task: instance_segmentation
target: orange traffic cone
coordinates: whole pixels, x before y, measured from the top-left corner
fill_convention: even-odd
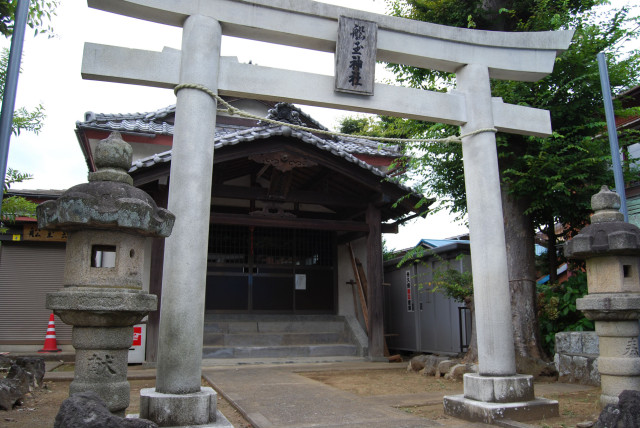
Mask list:
[[[41,350],[37,351],[41,353],[48,352],[61,352],[61,349],[57,349],[57,343],[55,329],[54,314],[52,313],[50,317],[46,334],[45,339],[44,346]]]

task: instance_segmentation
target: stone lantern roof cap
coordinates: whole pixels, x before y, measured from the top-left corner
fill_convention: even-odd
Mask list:
[[[578,235],[565,244],[564,254],[567,258],[584,259],[609,255],[640,255],[640,229],[634,225],[623,221],[625,217],[618,210],[620,206],[620,196],[609,190],[607,186],[602,186],[601,191],[592,197],[591,204],[595,212],[590,220],[592,224],[582,229]]]
[[[114,132],[106,139],[99,142],[95,151],[95,160],[98,171],[89,174],[89,182],[73,186],[62,194],[58,199],[42,203],[37,208],[38,227],[42,229],[63,230],[71,231],[90,228],[97,229],[110,229],[126,231],[146,236],[159,237],[166,237],[170,235],[176,217],[168,210],[158,207],[153,199],[145,192],[133,186],[133,182],[127,171],[131,163],[132,151],[131,146],[122,139],[119,133]]]

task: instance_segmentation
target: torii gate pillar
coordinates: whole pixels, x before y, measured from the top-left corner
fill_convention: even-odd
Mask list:
[[[504,232],[497,151],[495,133],[485,132],[464,138],[462,143],[465,181],[469,222],[472,270],[474,277],[474,302],[478,352],[479,372],[481,376],[510,376],[516,374],[516,370],[506,249]],[[490,83],[488,68],[480,65],[469,64],[456,71],[457,89],[465,94],[468,122],[460,127],[463,134],[477,129],[490,128],[494,122],[492,111],[484,107],[491,101]]]
[[[462,142],[465,182],[467,195],[474,289],[474,300],[479,372],[464,375],[464,394],[444,397],[445,413],[464,419],[489,423],[499,419],[541,419],[558,416],[558,402],[534,396],[533,375],[517,375],[513,337],[509,283],[496,142],[494,134],[486,132],[464,138]],[[485,66],[469,64],[456,71],[457,89],[465,94],[468,122],[460,127],[463,134],[478,129],[489,128],[494,121],[492,110],[485,107],[491,100],[489,70]]]
[[[164,259],[159,335],[156,388],[142,389],[140,417],[154,421],[160,426],[188,426],[214,423],[218,418],[226,421],[217,410],[217,394],[211,387],[201,387],[202,347],[211,185],[217,106],[213,98],[199,90],[183,89],[177,93],[174,143],[172,148],[171,179],[168,206],[176,215],[173,238],[165,242],[165,254],[174,255]],[[221,27],[218,21],[210,17],[194,15],[187,18],[183,27],[182,52],[179,83],[198,83],[216,92],[218,85],[218,74],[221,38]]]

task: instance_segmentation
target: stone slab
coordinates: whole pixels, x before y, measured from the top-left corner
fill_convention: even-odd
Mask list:
[[[222,413],[218,409],[216,412],[216,422],[203,425],[190,426],[174,427],[165,427],[168,428],[235,428]],[[131,414],[126,416],[127,419],[135,419],[139,418],[139,414]]]
[[[374,397],[361,397],[329,386],[297,374],[298,371],[334,370],[339,367],[354,369],[372,369],[394,367],[387,362],[383,363],[360,362],[331,365],[309,365],[245,366],[240,369],[234,368],[219,368],[205,369],[202,374],[256,428],[309,428],[332,427],[350,428],[363,427],[376,428],[397,427],[410,428],[439,426],[439,423],[415,416],[391,406],[396,403]]]
[[[454,417],[474,422],[481,422],[491,424],[499,420],[506,419],[521,421],[545,419],[559,416],[559,408],[558,401],[541,398],[536,398],[530,401],[507,403],[492,403],[473,400],[464,397],[464,395],[457,395],[455,396],[444,396],[444,403],[445,413]]]

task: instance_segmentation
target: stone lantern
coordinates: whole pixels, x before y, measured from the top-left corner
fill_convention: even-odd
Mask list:
[[[591,225],[586,227],[565,246],[565,257],[576,259],[585,259],[588,283],[588,294],[576,302],[577,309],[581,310],[587,318],[595,321],[596,332],[599,338],[600,355],[598,361],[602,390],[601,405],[618,404],[618,395],[624,390],[640,390],[640,359],[638,349],[640,306],[640,229],[634,225],[624,222],[623,214],[618,211],[620,207],[620,197],[603,185],[599,193],[593,196],[591,202],[594,213],[591,219]]]
[[[89,174],[89,182],[77,185],[65,191],[58,200],[45,202],[37,207],[38,228],[67,231],[68,235],[63,290],[47,295],[46,305],[67,324],[72,325],[72,343],[76,351],[75,377],[70,386],[70,394],[90,390],[95,391],[105,402],[112,413],[122,416],[129,403],[130,386],[127,380],[127,359],[133,336],[133,325],[141,321],[149,312],[157,309],[157,297],[142,290],[142,279],[145,254],[145,241],[147,237],[166,237],[170,235],[175,218],[169,211],[158,207],[148,194],[132,185],[133,181],[127,172],[132,160],[132,147],[122,140],[119,133],[112,133],[107,139],[99,142],[94,152],[94,159],[97,171]]]

